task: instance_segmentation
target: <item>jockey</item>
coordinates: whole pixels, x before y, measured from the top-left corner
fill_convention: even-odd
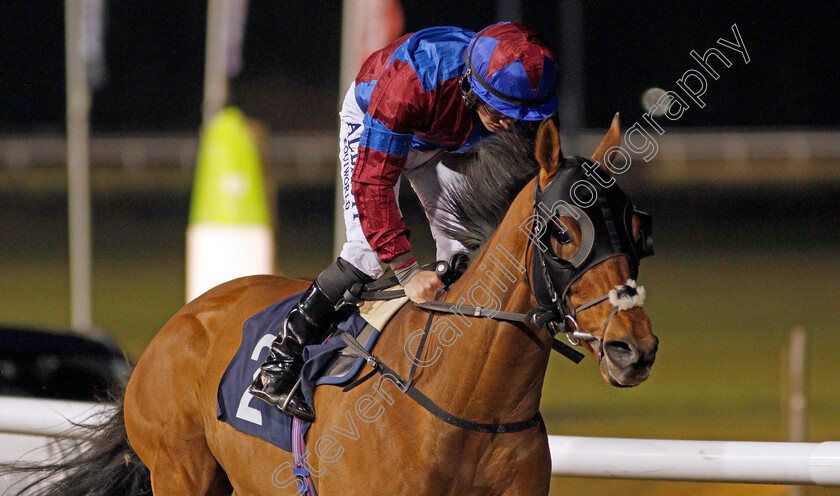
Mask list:
[[[397,194],[400,175],[404,172],[424,207],[436,245],[438,260],[448,260],[464,246],[443,234],[444,214],[439,208],[443,190],[461,180],[461,174],[440,162],[443,151],[460,152],[468,150],[489,134],[510,130],[518,120],[541,121],[558,110],[555,82],[555,64],[550,50],[535,31],[518,23],[503,22],[489,26],[477,34],[455,27],[432,27],[402,37],[368,57],[345,98],[341,112],[340,147],[347,240],[338,259],[316,278],[286,319],[250,389],[251,394],[303,420],[314,421],[315,412],[296,385],[302,364],[302,347],[322,342],[335,325],[349,317],[357,307],[343,300],[344,293],[355,283],[367,283],[381,276],[389,266],[412,301],[419,303],[433,299],[442,282],[434,271],[422,271],[411,252],[409,234],[397,206]]]

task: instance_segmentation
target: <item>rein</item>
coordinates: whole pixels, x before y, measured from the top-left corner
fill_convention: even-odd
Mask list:
[[[506,433],[519,432],[537,426],[541,419],[539,411],[529,420],[510,423],[481,423],[459,417],[444,410],[414,386],[414,377],[429,334],[435,313],[456,314],[463,317],[486,318],[536,329],[545,328],[551,335],[553,349],[577,364],[586,356],[556,338],[557,333],[564,333],[571,345],[580,345],[581,341],[598,343],[599,360],[604,358],[603,337],[609,324],[618,312],[643,305],[645,295],[643,287],[636,288],[636,282],[632,279],[603,295],[575,307],[568,295],[568,291],[575,279],[592,267],[612,256],[627,256],[631,262],[633,278],[638,272],[639,259],[652,254],[652,240],[650,236],[650,216],[631,209],[643,222],[642,237],[635,243],[627,232],[623,238],[618,235],[610,201],[618,202],[624,210],[633,206],[622,194],[601,202],[596,210],[588,213],[563,200],[560,182],[555,177],[545,191],[541,190],[539,181],[535,180],[533,208],[535,212],[532,233],[550,236],[549,226],[558,205],[564,206],[582,221],[582,228],[591,238],[587,247],[569,260],[559,260],[543,252],[546,243],[538,243],[529,235],[526,250],[531,256],[531,269],[527,282],[539,306],[524,313],[510,312],[470,305],[453,304],[439,301],[440,296],[456,277],[447,262],[438,262],[434,267],[445,287],[436,294],[434,302],[414,303],[416,307],[428,311],[429,316],[407,380],[402,377],[375,356],[368,353],[354,337],[343,331],[341,336],[354,356],[364,358],[373,370],[345,387],[343,391],[349,391],[379,373],[429,412],[450,425],[469,430],[488,433]],[[344,302],[357,304],[365,300],[386,300],[405,296],[404,290],[387,290],[398,283],[395,277],[364,285],[358,284],[345,293]],[[607,300],[614,306],[604,323],[601,339],[581,330],[576,319],[578,314]],[[590,215],[601,215],[600,230],[596,229]],[[554,274],[560,270],[564,277],[555,281]],[[544,205],[552,205],[551,211]]]
[[[531,419],[523,421],[507,423],[485,423],[469,420],[450,413],[438,405],[431,399],[414,386],[414,378],[431,326],[435,312],[450,313],[455,313],[446,303],[437,301],[445,289],[440,289],[436,295],[435,301],[415,305],[429,311],[429,316],[421,340],[414,358],[408,380],[402,377],[379,358],[367,352],[361,344],[350,334],[342,331],[340,335],[351,350],[349,354],[364,358],[373,370],[369,373],[343,388],[345,392],[354,388],[371,378],[377,372],[390,381],[400,390],[436,417],[453,426],[477,432],[499,434],[520,432],[537,426],[542,419],[538,411]],[[379,292],[380,299],[386,299],[404,296],[404,292],[400,290]],[[515,314],[509,313],[518,323],[520,316],[531,318],[526,314]],[[428,303],[437,303],[443,305],[439,311],[434,304],[429,307]],[[382,293],[389,293],[387,298],[383,297]]]
[[[342,389],[346,392],[365,382],[378,372],[400,390],[436,417],[453,426],[473,431],[494,434],[521,432],[539,424],[541,418],[538,411],[530,420],[508,423],[485,423],[469,420],[448,412],[414,386],[414,377],[429,334],[435,313],[456,314],[466,317],[483,318],[528,326],[533,329],[545,328],[552,335],[552,348],[577,364],[586,356],[554,337],[559,332],[564,332],[571,343],[578,344],[577,338],[589,341],[597,339],[590,334],[581,332],[574,317],[581,312],[611,298],[611,292],[574,308],[574,313],[565,315],[561,326],[556,326],[558,315],[552,311],[547,311],[542,308],[535,308],[525,313],[506,312],[472,305],[456,305],[438,300],[446,288],[437,292],[434,302],[415,303],[416,307],[427,310],[429,314],[420,343],[414,357],[408,379],[404,378],[377,357],[371,354],[349,333],[341,332],[340,336],[351,350],[348,354],[365,359],[373,370]],[[381,288],[393,287],[395,281],[386,279],[364,286],[360,285],[345,293],[345,301],[358,303],[364,300],[386,300],[405,296],[404,290],[385,290]],[[439,276],[445,279],[450,266],[445,262],[440,262],[434,267]],[[616,305],[605,323],[605,328],[619,309]],[[566,320],[573,324],[574,331],[567,325]]]
[[[436,300],[413,304],[417,307],[429,311],[431,316],[432,312],[460,315],[464,317],[484,318],[516,324],[521,324],[533,329],[545,328],[553,337],[551,348],[578,365],[586,355],[555,338],[557,333],[564,333],[573,345],[579,344],[572,339],[587,338],[592,335],[586,334],[568,338],[569,333],[580,333],[576,323],[572,317],[575,327],[574,332],[567,326],[549,326],[549,322],[557,322],[559,316],[553,311],[540,308],[534,308],[525,313],[510,312],[490,309],[478,306],[454,304]],[[344,295],[344,301],[358,304],[364,301],[380,301],[404,297],[406,293],[402,290],[384,290],[399,284],[395,276],[365,285],[356,285]],[[440,278],[446,282],[451,281],[449,264],[444,261],[422,266],[424,270],[434,269]],[[575,314],[607,299],[609,295],[605,295],[575,309]],[[427,324],[424,334],[423,342],[431,324],[431,319]]]
[[[538,411],[530,420],[508,423],[483,423],[465,419],[446,411],[414,386],[414,376],[436,313],[455,314],[465,317],[484,318],[526,326],[533,329],[545,329],[551,334],[553,350],[558,352],[575,363],[579,363],[586,356],[555,337],[559,333],[564,333],[571,344],[579,345],[581,340],[589,342],[598,341],[599,360],[604,354],[604,348],[600,340],[591,334],[580,330],[576,318],[578,314],[607,300],[614,306],[604,324],[604,334],[611,320],[620,311],[642,305],[644,298],[643,288],[641,295],[636,291],[636,282],[629,279],[625,285],[619,286],[605,294],[575,307],[567,296],[564,304],[548,309],[541,307],[534,308],[525,313],[501,311],[478,306],[447,303],[438,300],[448,285],[437,292],[434,302],[414,303],[416,307],[428,311],[429,315],[413,363],[408,379],[402,377],[379,358],[371,354],[350,334],[342,331],[340,335],[350,350],[349,355],[364,358],[373,370],[342,389],[346,392],[365,382],[378,373],[394,384],[397,388],[439,419],[453,426],[473,431],[494,434],[521,432],[539,424],[541,418]],[[396,278],[377,281],[366,285],[356,285],[345,293],[344,301],[357,304],[363,301],[392,299],[405,296],[404,290],[384,290],[396,284]],[[434,268],[443,281],[449,282],[450,265],[446,261],[435,264]],[[555,308],[562,309],[559,315]],[[427,265],[424,270],[433,268]],[[571,313],[565,310],[571,308]]]

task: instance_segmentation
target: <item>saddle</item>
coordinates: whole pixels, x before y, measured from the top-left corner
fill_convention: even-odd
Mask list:
[[[268,307],[248,319],[243,326],[242,340],[236,353],[226,368],[219,385],[217,396],[217,418],[236,429],[264,440],[287,451],[292,452],[292,417],[285,415],[277,408],[254,398],[247,390],[259,366],[268,354],[270,345],[276,336],[276,330],[300,298],[300,292]],[[305,347],[303,355],[305,361],[301,374],[301,388],[311,402],[315,387],[322,385],[343,386],[350,382],[362,367],[365,359],[343,351],[347,344],[339,335],[346,333],[362,344],[367,352],[372,351],[380,333],[392,316],[409,300],[406,296],[382,301],[367,301],[346,321],[338,325],[337,331],[324,343]],[[303,423],[302,430],[305,435],[309,423]]]
[[[348,344],[335,332],[324,345],[309,346],[304,349],[304,367],[301,374],[302,378],[309,377],[317,377],[313,384],[307,384],[307,380],[302,381],[303,393],[310,399],[314,393],[314,388],[321,385],[342,386],[350,382],[364,364],[365,359],[354,353],[347,353],[343,350]],[[395,313],[408,301],[408,297],[403,296],[392,299],[377,301],[366,301],[359,307],[359,316],[366,322],[358,334],[350,333],[364,348],[366,352],[370,353],[379,337],[380,332]],[[320,356],[325,353],[329,355],[327,360],[319,360]]]

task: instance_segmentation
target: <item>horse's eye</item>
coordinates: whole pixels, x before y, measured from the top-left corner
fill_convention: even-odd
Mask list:
[[[572,243],[572,238],[568,235],[566,231],[557,230],[552,233],[552,237],[558,244],[563,245]]]

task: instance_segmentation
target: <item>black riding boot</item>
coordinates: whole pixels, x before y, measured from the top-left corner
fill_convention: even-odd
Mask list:
[[[252,395],[275,406],[288,413],[306,421],[313,421],[315,417],[314,409],[308,404],[298,384],[299,374],[303,364],[302,351],[305,346],[322,342],[330,332],[334,326],[349,317],[356,308],[354,305],[344,303],[339,295],[343,295],[344,291],[357,282],[370,282],[369,278],[342,259],[338,259],[336,263],[327,268],[306,291],[285,320],[281,331],[271,345],[269,354],[249,389]],[[339,302],[338,309],[334,302]]]

